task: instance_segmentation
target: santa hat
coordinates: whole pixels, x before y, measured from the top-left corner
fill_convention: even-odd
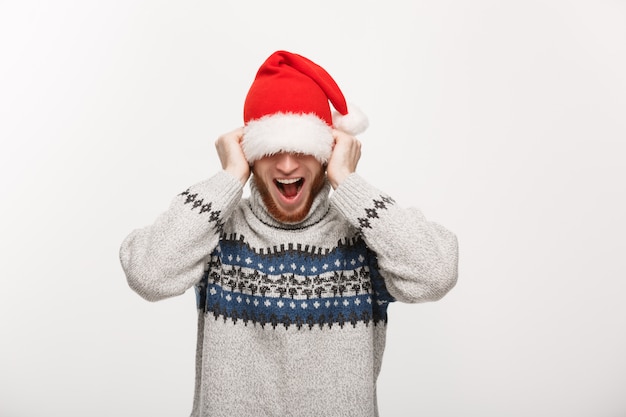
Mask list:
[[[244,109],[244,135],[242,143],[243,151],[248,161],[252,163],[262,157],[280,152],[292,152],[313,155],[322,163],[326,163],[331,155],[333,143],[332,128],[354,135],[363,132],[368,126],[367,117],[355,106],[347,104],[343,94],[334,80],[323,68],[305,57],[285,51],[277,51],[268,58],[259,69],[245,100]],[[329,100],[335,110],[331,112]]]

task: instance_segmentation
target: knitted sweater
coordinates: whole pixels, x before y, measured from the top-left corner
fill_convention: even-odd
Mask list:
[[[377,417],[376,382],[381,366],[385,341],[388,304],[393,301],[416,302],[438,300],[454,286],[457,276],[457,241],[454,235],[442,227],[425,219],[419,210],[401,208],[390,198],[367,183],[357,174],[352,174],[331,195],[329,185],[317,196],[308,216],[298,224],[278,223],[267,211],[252,181],[250,198],[242,198],[243,185],[230,174],[222,171],[212,177],[191,187],[176,197],[169,208],[151,226],[133,231],[122,244],[120,258],[130,287],[145,299],[153,301],[181,294],[195,286],[198,311],[198,329],[195,391],[192,417],[339,416]]]

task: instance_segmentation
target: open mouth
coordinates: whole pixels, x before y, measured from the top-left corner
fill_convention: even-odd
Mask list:
[[[275,179],[274,182],[282,195],[288,198],[292,198],[296,196],[301,189],[304,182],[304,178],[293,178],[289,179]]]

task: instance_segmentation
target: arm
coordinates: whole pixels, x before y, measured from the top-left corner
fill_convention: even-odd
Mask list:
[[[354,172],[360,153],[360,144],[349,143],[358,140],[340,133],[336,139],[336,144],[327,169],[329,180],[336,187],[332,197],[332,203],[354,227],[360,230],[366,243],[377,255],[379,269],[390,294],[399,301],[408,302],[434,301],[444,296],[455,284],[457,279],[458,247],[456,236],[438,224],[427,221],[418,209],[402,209],[390,198],[369,184]],[[335,158],[335,152],[342,152],[343,156]]]
[[[243,187],[250,173],[246,163],[244,168],[238,159],[244,155],[236,153],[241,138],[240,129],[219,138],[215,144],[224,169],[210,178],[191,187],[174,198],[168,210],[159,216],[153,224],[145,228],[134,230],[123,242],[120,249],[120,260],[130,287],[145,299],[153,301],[182,294],[198,282],[202,275],[206,258],[217,246],[222,226],[235,208],[242,195]],[[233,169],[232,159],[240,169]]]
[[[360,230],[367,245],[376,253],[380,273],[384,278],[387,289],[392,296],[401,302],[416,302],[440,300],[455,284],[457,279],[458,250],[456,236],[438,224],[427,221],[418,209],[402,209],[393,200],[364,181],[358,174],[354,173],[344,180],[332,196],[334,206],[342,213],[351,224]]]

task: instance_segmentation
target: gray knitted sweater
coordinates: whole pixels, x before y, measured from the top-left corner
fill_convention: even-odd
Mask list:
[[[228,173],[221,171],[209,179],[195,185],[176,197],[169,208],[151,226],[133,231],[123,242],[120,253],[121,262],[131,288],[144,298],[153,301],[181,294],[194,286],[198,308],[198,328],[195,394],[191,417],[340,416],[370,417],[378,415],[376,400],[376,381],[380,370],[385,342],[388,304],[393,301],[418,302],[438,300],[454,286],[457,276],[457,241],[454,235],[442,227],[426,220],[418,209],[401,209],[393,200],[370,185],[356,174],[352,174],[331,194],[329,185],[318,195],[307,218],[298,224],[281,224],[269,216],[252,181],[250,198],[242,198],[243,185]]]

